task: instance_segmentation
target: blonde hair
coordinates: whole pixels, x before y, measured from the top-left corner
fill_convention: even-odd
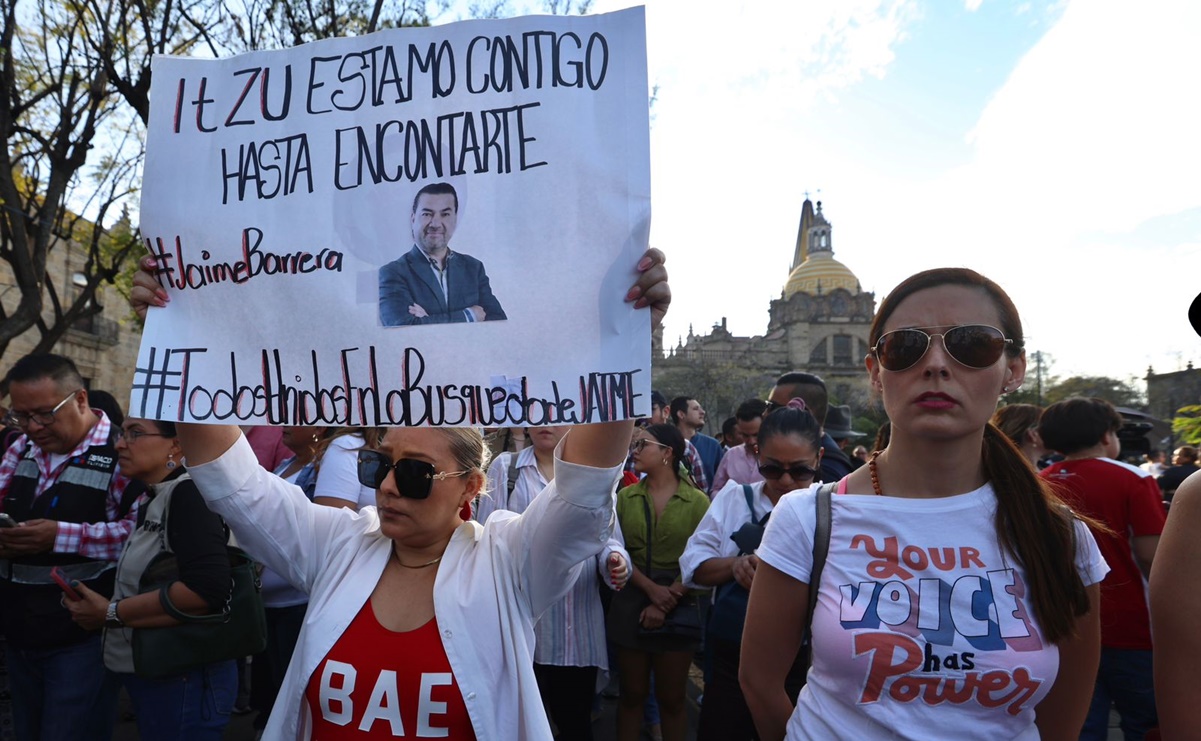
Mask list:
[[[458,466],[463,470],[476,471],[485,474],[491,455],[491,451],[485,443],[481,430],[477,428],[464,428],[449,427],[435,429],[447,437],[450,444],[451,452],[455,459]]]
[[[364,449],[374,449],[380,447],[385,429],[377,427],[340,427],[327,429],[313,447],[314,453],[313,458],[318,471],[326,452],[333,441],[338,438],[346,436],[358,436],[363,439],[363,443],[360,447]]]

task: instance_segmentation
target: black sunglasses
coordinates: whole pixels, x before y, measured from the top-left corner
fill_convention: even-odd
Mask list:
[[[401,496],[414,499],[425,499],[429,497],[434,481],[468,474],[470,471],[436,472],[434,465],[422,460],[403,458],[394,462],[385,453],[375,450],[359,450],[357,472],[360,484],[372,489],[379,489],[390,471],[394,472],[397,489]]]
[[[910,328],[895,330],[884,334],[880,337],[872,351],[883,369],[896,372],[909,369],[919,362],[928,351],[933,337],[940,337],[947,354],[963,366],[974,369],[986,368],[994,364],[1003,354],[1006,348],[1013,340],[1006,338],[1001,330],[987,325],[960,325],[939,333],[929,333],[920,328]]]
[[[799,482],[814,479],[819,470],[803,464],[794,464],[787,467],[772,463],[758,465],[758,471],[765,479],[773,481],[779,480],[787,473],[793,481]]]

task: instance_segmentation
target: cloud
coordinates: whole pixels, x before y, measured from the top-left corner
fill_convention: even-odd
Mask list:
[[[879,298],[908,274],[946,264],[973,266],[1007,287],[1024,315],[1033,347],[1056,355],[1061,373],[1141,374],[1148,364],[1174,371],[1180,358],[1201,360],[1201,345],[1186,323],[1187,307],[1201,286],[1193,267],[1201,256],[1197,211],[1201,206],[1201,113],[1194,91],[1201,88],[1201,47],[1193,38],[1201,23],[1201,2],[1129,5],[1109,0],[1023,4],[1012,11],[1047,29],[1038,40],[1007,42],[996,48],[1023,55],[1014,62],[990,56],[938,59],[944,65],[1010,64],[1009,74],[994,91],[970,91],[984,101],[970,127],[932,126],[913,111],[942,89],[932,81],[916,95],[888,76],[899,55],[929,55],[941,46],[902,43],[928,13],[921,33],[959,33],[981,18],[958,9],[904,2],[754,3],[739,13],[727,4],[650,2],[647,11],[651,82],[660,84],[652,132],[653,244],[668,251],[676,297],[666,332],[669,345],[693,323],[700,333],[725,315],[735,335],[761,334],[766,330],[768,303],[784,285],[805,190],[824,188],[837,258],[847,264]],[[1098,338],[1115,336],[1127,343],[1120,354]],[[929,105],[919,110],[933,115],[952,106]],[[964,0],[968,12],[983,7],[975,0]]]
[[[822,187],[814,174],[839,165],[807,136],[801,121],[815,117],[836,91],[886,75],[900,43],[918,12],[913,0],[808,0],[804,2],[757,2],[742,12],[723,2],[647,3],[649,83],[659,86],[652,130],[653,244],[670,252],[673,285],[681,286],[665,332],[671,345],[693,323],[702,332],[723,315],[731,316],[731,329],[742,334],[762,334],[767,324],[767,301],[777,296],[786,279],[804,189]],[[731,303],[713,301],[721,286],[749,286],[755,298]],[[716,272],[713,267],[733,250],[739,255]],[[614,10],[618,3],[600,3],[598,11]]]
[[[1201,48],[1192,37],[1201,25],[1201,13],[1193,3],[1182,3],[1137,13],[1126,13],[1125,6],[1085,1],[1069,6],[1059,23],[1027,54],[982,114],[970,137],[976,152],[970,177],[982,186],[992,182],[998,189],[1016,186],[1040,220],[1060,222],[1071,227],[1104,221],[1119,229],[1130,229],[1147,218],[1196,205],[1199,192],[1195,174],[1201,166],[1201,148],[1195,144],[1199,116],[1194,94],[1201,62]],[[1120,198],[1122,209],[1113,208]]]
[[[827,0],[823,2],[756,3],[754,12],[734,12],[728,4],[704,2],[690,3],[685,11],[678,4],[661,2],[648,5],[648,50],[652,79],[662,85],[664,95],[714,92],[746,98],[768,88],[775,99],[784,103],[810,102],[821,92],[854,84],[868,76],[881,77],[895,56],[894,47],[904,36],[905,25],[918,13],[914,0]]]
[[[1201,7],[1191,3],[1158,4],[1130,14],[1121,3],[1077,2],[1067,7],[1058,23],[1024,56],[982,111],[968,137],[970,161],[909,191],[922,205],[923,241],[904,234],[893,242],[909,259],[877,271],[898,280],[917,268],[941,262],[974,266],[1006,286],[1027,319],[1033,347],[1052,351],[1066,373],[1141,374],[1150,363],[1160,370],[1176,370],[1181,358],[1201,358],[1201,347],[1186,323],[1187,306],[1201,287],[1201,277],[1178,266],[1195,264],[1201,253],[1201,235],[1196,214],[1201,205],[1201,150],[1196,133],[1201,127],[1201,114],[1192,91],[1201,87],[1201,49],[1191,37],[1201,25]],[[1113,352],[1111,343],[1095,341],[1101,336],[1126,338],[1122,354]],[[906,218],[901,208],[893,208],[897,219]]]

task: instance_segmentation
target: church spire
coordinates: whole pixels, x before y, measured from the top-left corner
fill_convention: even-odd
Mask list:
[[[809,234],[814,216],[813,205],[806,191],[796,242],[793,261],[790,268],[790,272],[794,270],[807,259],[810,249]]]

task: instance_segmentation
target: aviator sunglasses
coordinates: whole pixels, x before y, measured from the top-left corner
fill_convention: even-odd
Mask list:
[[[767,480],[776,481],[783,477],[786,472],[793,481],[813,480],[816,476],[819,470],[803,464],[793,464],[787,467],[772,463],[765,463],[758,466],[759,473]]]
[[[357,472],[359,481],[362,485],[372,489],[379,489],[390,471],[394,472],[397,489],[402,497],[417,499],[425,499],[429,497],[434,481],[468,474],[470,471],[436,472],[433,464],[422,460],[403,458],[393,463],[388,455],[380,451],[372,450],[359,450]]]
[[[1001,330],[987,325],[960,325],[939,333],[929,333],[920,328],[904,328],[885,333],[878,340],[872,352],[885,370],[897,372],[909,369],[921,360],[927,352],[934,337],[940,337],[947,354],[963,366],[974,369],[987,368],[996,362],[1013,341],[1005,337]]]

